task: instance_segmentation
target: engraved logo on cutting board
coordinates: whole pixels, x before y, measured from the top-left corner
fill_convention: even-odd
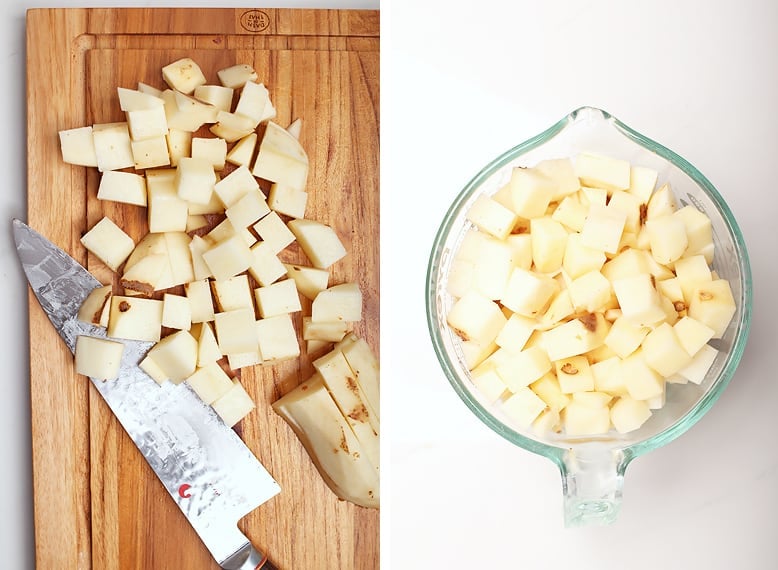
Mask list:
[[[242,13],[240,17],[240,24],[246,31],[258,33],[266,30],[269,26],[270,22],[270,18],[268,14],[261,10],[251,9],[253,10],[247,10]]]

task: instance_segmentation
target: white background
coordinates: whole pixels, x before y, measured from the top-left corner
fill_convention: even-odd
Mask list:
[[[778,6],[768,0],[719,1],[525,1],[483,0],[463,8],[451,2],[396,0],[382,4],[382,375],[384,379],[384,486],[382,567],[404,569],[467,568],[552,570],[575,567],[603,569],[768,570],[778,566],[771,554],[778,529],[774,512],[778,505],[777,384],[773,361],[776,350],[776,220],[778,205],[774,171],[778,147],[778,35]],[[494,156],[541,131],[581,105],[597,105],[688,159],[711,180],[728,202],[742,229],[750,252],[754,281],[754,314],[749,344],[736,376],[712,410],[682,438],[635,461],[626,472],[622,513],[613,527],[566,530],[561,525],[561,480],[550,461],[516,448],[483,426],[452,392],[436,361],[426,328],[423,284],[431,242],[447,207],[466,182]],[[0,551],[5,569],[34,567],[26,323],[26,284],[15,256],[9,225],[0,241],[0,272],[6,284],[0,303],[6,326],[0,328],[0,342],[6,356],[5,382],[0,403],[0,480],[4,492],[0,521]],[[66,2],[28,3],[7,7],[0,25],[2,100],[6,124],[0,161],[7,180],[0,198],[1,218],[25,217],[24,10],[34,6],[67,6]],[[378,8],[378,0],[322,1],[262,4],[266,6]],[[129,1],[70,4],[76,6],[155,5]],[[167,2],[166,6],[224,5],[216,2]]]
[[[388,174],[382,180],[384,237],[381,250],[384,263],[382,347],[390,356],[382,360],[385,402],[394,412],[382,432],[391,434],[390,568],[570,569],[764,570],[777,568],[778,432],[775,323],[778,316],[776,255],[778,202],[774,173],[778,155],[778,34],[778,4],[770,1],[520,1],[482,0],[463,7],[439,0],[420,2],[394,0],[389,11],[389,78],[382,84],[388,120],[382,123],[382,151]],[[429,249],[445,211],[466,182],[495,156],[540,132],[583,104],[599,107],[686,158],[711,180],[728,202],[743,231],[751,257],[754,282],[754,313],[749,344],[735,378],[709,413],[679,440],[635,460],[626,471],[621,516],[613,527],[563,530],[561,475],[550,461],[513,446],[478,421],[454,394],[437,363],[426,328],[423,284]]]

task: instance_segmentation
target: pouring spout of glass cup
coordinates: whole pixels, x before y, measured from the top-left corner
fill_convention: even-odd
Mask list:
[[[593,442],[569,448],[562,452],[559,464],[562,477],[563,489],[564,522],[566,527],[599,526],[612,524],[617,519],[621,504],[624,472],[628,462],[627,456],[623,450],[616,449]]]

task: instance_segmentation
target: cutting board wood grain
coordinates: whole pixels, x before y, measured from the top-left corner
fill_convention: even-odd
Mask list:
[[[28,223],[87,266],[102,282],[119,285],[115,275],[82,247],[79,237],[104,215],[112,218],[136,241],[149,230],[143,209],[96,200],[99,174],[95,169],[67,165],[60,160],[59,130],[125,119],[119,108],[116,87],[136,88],[138,80],[164,89],[160,67],[183,56],[199,63],[210,83],[217,83],[216,70],[237,63],[251,63],[270,91],[282,127],[301,117],[301,141],[310,159],[308,217],[333,225],[349,253],[331,269],[330,284],[357,280],[364,294],[363,320],[353,327],[379,354],[379,17],[376,11],[277,9],[32,9],[27,13],[27,77]],[[88,380],[73,373],[72,358],[34,299],[30,296],[30,366],[36,567],[116,569],[218,568],[135,446]],[[379,564],[379,512],[340,501],[324,484],[298,440],[269,404],[311,375],[317,353],[307,355],[304,344],[301,359],[241,370],[241,380],[258,405],[235,429],[280,484],[283,492],[242,519],[239,527],[284,570],[375,569]],[[284,254],[286,262],[307,263],[303,252],[293,245]],[[303,299],[303,314],[311,305]],[[301,314],[295,320],[299,334]]]

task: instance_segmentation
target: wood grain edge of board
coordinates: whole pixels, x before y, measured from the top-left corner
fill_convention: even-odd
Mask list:
[[[55,33],[57,28],[72,30],[79,34],[144,34],[155,33],[176,35],[238,34],[247,35],[313,35],[365,37],[378,37],[380,33],[380,11],[363,9],[241,8],[166,8],[162,7],[130,8],[29,8],[26,14],[27,28],[39,26]]]

